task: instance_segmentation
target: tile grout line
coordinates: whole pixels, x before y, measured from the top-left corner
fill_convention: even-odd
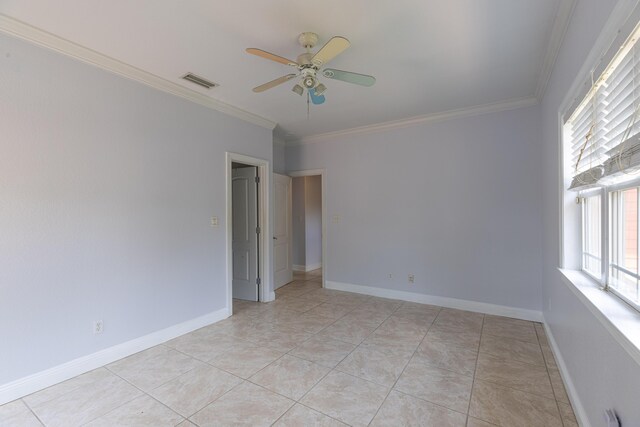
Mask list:
[[[91,372],[97,371],[101,369],[105,369],[109,372],[111,372],[106,369],[106,365],[103,365],[92,370],[78,375],[61,382],[52,385],[36,391],[20,398],[19,398],[0,406],[1,407],[5,405],[16,401],[21,400],[31,409],[27,402],[24,398],[37,394],[46,390],[52,388],[88,374]],[[75,391],[79,389],[85,385],[81,385],[73,388],[60,395],[39,403],[40,405],[44,405],[52,401]]]
[[[192,358],[198,361],[220,369],[216,366],[210,363],[210,361],[204,360],[198,357],[185,352],[179,349],[168,346],[167,347],[188,357]],[[243,339],[230,336],[232,338],[236,339],[241,342],[240,344],[257,345],[256,343]],[[196,368],[191,369],[181,374],[171,380],[167,381],[168,382],[185,374]],[[223,355],[232,350],[230,348],[229,350],[223,352],[219,355]],[[159,386],[166,384],[165,382]]]
[[[240,376],[222,368],[215,365],[209,362],[204,362],[215,368],[234,376],[244,381],[249,381],[249,378],[254,375],[261,371],[282,358],[283,356],[287,354],[288,353],[283,353],[271,362],[259,369],[255,372],[250,375],[246,379]],[[223,353],[225,354],[229,352],[227,352]]]
[[[160,346],[164,347],[168,349],[184,355],[190,358],[198,361],[202,361],[190,355],[184,353],[178,350],[171,347],[167,346],[163,343],[158,345],[142,351],[147,351]],[[120,378],[141,391],[146,392],[113,370],[108,367],[110,365],[105,365],[104,368],[114,375]],[[166,381],[154,387],[154,389],[163,385],[197,368],[193,367]],[[127,358],[124,358],[117,361],[125,360]]]
[[[519,341],[517,342],[532,344],[540,344],[536,341],[537,342],[530,341],[514,338],[507,337],[488,332],[482,332],[485,334],[492,337],[497,338],[508,340]],[[537,331],[534,332],[537,334]]]
[[[339,364],[355,351],[366,338],[372,334],[382,325],[384,321],[379,325],[368,335],[363,340],[360,344],[355,345],[353,349],[347,354],[332,368],[312,387],[300,398],[298,403],[310,392],[323,380],[331,373],[334,372],[341,373],[363,380],[363,379],[353,375],[339,371],[336,369]],[[334,418],[317,409],[311,408],[324,415],[329,417],[333,419]],[[377,384],[371,381],[364,380],[370,382],[377,385]],[[352,345],[354,343],[348,343]],[[389,315],[387,318],[391,316]]]
[[[81,425],[85,425],[100,418],[125,405],[143,396],[138,395],[118,405],[110,410],[87,421]],[[105,365],[95,369],[99,369],[103,368],[113,375],[136,389],[144,394],[148,394],[141,389],[114,372],[109,369],[106,364]],[[54,399],[49,400],[47,403],[60,397],[82,388],[83,386],[74,389]],[[41,423],[46,427],[48,425],[41,421],[39,417],[36,416]],[[147,350],[143,350],[135,354],[140,353]],[[31,411],[34,412],[34,416],[36,411]],[[32,408],[27,405],[30,409]],[[119,360],[126,359],[124,358]]]
[[[344,374],[360,380],[362,380],[374,384],[378,386],[383,386],[372,381],[353,375],[349,373],[337,370],[337,366],[343,361],[350,355],[359,348],[361,344],[379,328],[387,319],[391,317],[393,313],[399,309],[404,303],[402,303],[387,316],[387,318],[362,340],[359,344],[355,345],[353,349],[347,354],[332,368],[301,397],[297,403],[299,403],[304,406],[307,406],[299,402],[310,392],[323,380],[331,373],[334,372]],[[329,415],[317,409],[309,407],[312,409],[320,413],[333,419],[336,419]],[[378,409],[379,410],[382,405],[382,403]],[[344,422],[339,420],[337,421]]]
[[[418,346],[413,352],[411,356],[403,368],[403,369],[390,388],[385,397],[368,424],[369,426],[377,416],[380,410],[387,400],[392,391],[393,391],[399,380],[415,355],[420,344]],[[437,316],[430,325],[420,343],[421,344],[429,330],[441,312],[439,311]]]
[[[248,382],[285,398],[294,402],[286,411],[270,425],[274,425],[283,417],[297,404],[304,406],[312,410],[337,421],[339,421],[329,415],[301,403],[301,400],[319,383],[334,370],[334,368],[330,368],[294,355],[289,353],[294,350],[298,346],[296,346],[266,366],[257,371],[244,381]],[[316,382],[297,400],[291,398],[271,389],[251,381],[251,377],[262,371],[272,365],[286,355],[310,363],[312,363],[328,370],[326,374],[325,374]],[[301,344],[312,339],[322,331],[337,321],[336,319],[335,321],[315,333],[310,333],[311,337],[301,343]]]
[[[270,389],[264,386],[254,382],[249,379],[244,380],[244,383],[245,382],[258,387],[270,393],[271,393],[275,394],[292,402],[294,403],[289,407],[285,413],[293,406],[298,402],[290,397],[284,395],[279,392]],[[217,398],[216,401],[218,400]]]
[[[124,378],[115,372],[112,371],[105,366],[105,370],[106,369],[114,375],[118,377],[125,382],[129,384],[140,391],[145,395],[149,397],[164,406],[171,411],[177,414],[184,419],[180,422],[182,422],[188,418],[184,416],[157,399],[149,393],[134,384],[125,378]],[[84,424],[87,424],[120,408],[133,401],[143,396],[138,396],[104,414]],[[155,387],[153,389],[160,387],[169,382],[174,380],[187,373],[195,369],[195,367]]]
[[[557,407],[559,403],[555,397],[555,390],[551,386],[554,398],[552,398],[528,391],[526,391],[506,385],[490,380],[480,380],[506,389],[507,389],[530,395],[548,400],[555,401]],[[545,368],[547,373],[549,377],[549,369],[545,362]],[[475,372],[474,374],[474,385],[475,383]],[[539,365],[530,365],[533,366],[541,366]],[[564,426],[564,423],[561,419],[561,421]],[[536,323],[535,321],[531,323]],[[561,414],[559,413],[559,414],[561,418]],[[537,330],[536,335],[537,337]],[[543,356],[544,358],[544,353]],[[481,420],[484,421],[486,420]]]
[[[297,346],[292,349],[284,353],[276,359],[254,373],[246,379],[239,377],[241,380],[240,386],[244,381],[264,389],[294,402],[273,424],[272,425],[285,415],[292,408],[297,404],[305,406],[300,402],[304,397],[310,391],[333,370],[324,366],[318,364],[312,361],[308,361],[304,359],[288,353],[294,350]],[[329,369],[329,371],[321,378],[306,392],[298,400],[285,396],[280,393],[263,386],[252,381],[250,378],[272,365],[285,356],[285,354],[306,362],[313,363],[321,367]],[[301,344],[311,339],[324,329],[331,325],[327,325],[326,327],[315,333],[311,333],[311,337],[301,342]],[[216,401],[229,392],[230,390],[219,397],[205,406],[205,407]],[[235,376],[235,375],[218,367],[211,365],[216,368]],[[314,409],[315,411],[320,413],[333,419],[333,418],[328,415]],[[189,418],[196,414],[195,413],[189,417]],[[200,412],[203,408],[196,412]],[[336,323],[334,322],[330,324]],[[232,388],[238,387],[236,386]]]
[[[173,412],[184,418],[182,422],[188,419],[222,397],[234,389],[248,380],[214,365],[207,361],[202,360],[176,349],[166,346],[166,347],[184,355],[228,374],[240,380],[240,382],[232,387],[212,401],[192,414],[186,417],[176,411],[160,401],[148,392],[140,388],[125,378],[110,369],[105,364],[104,368],[114,375],[118,377],[154,400],[166,407]],[[194,367],[182,373],[171,379],[156,386],[151,390],[154,390],[198,368]],[[108,413],[125,405],[140,397],[139,396],[119,406]],[[276,359],[276,360],[280,359],[284,354]],[[255,344],[248,341],[247,342],[251,344]]]
[[[555,396],[552,398],[540,394],[527,391],[511,386],[496,382],[492,380],[482,379],[478,380],[512,390],[528,394],[535,396],[544,398],[548,400],[555,400]],[[475,369],[473,375],[462,374],[458,371],[443,367],[433,364],[429,364],[429,365],[439,369],[460,374],[466,376],[475,378]],[[485,351],[484,352],[480,350],[480,344],[477,351],[478,357],[482,353],[497,357],[502,357],[497,355],[489,353]],[[536,367],[543,367],[542,365],[537,365],[515,360],[516,362]],[[461,348],[461,346],[451,346],[456,347]],[[547,369],[546,363],[544,366]],[[481,338],[483,333],[481,331]],[[477,360],[476,362],[476,369],[477,367]]]
[[[555,388],[553,386],[553,382],[551,379],[551,377],[547,363],[546,357],[543,351],[543,358],[545,362],[545,367],[548,379],[551,386],[552,391],[556,405],[556,409],[557,409],[561,424],[564,426],[565,424],[560,407]],[[538,340],[538,344],[541,348],[540,338],[537,328],[536,330],[536,335]]]
[[[550,397],[529,391],[524,390],[508,385],[503,384],[489,379],[479,379],[479,380],[504,388],[524,393],[538,397],[544,398],[548,400],[557,401],[555,396],[555,392],[550,379],[551,388],[553,393],[553,397]],[[525,362],[515,360],[515,362],[537,367],[543,367],[543,365],[537,365]],[[495,357],[503,358],[501,356],[495,355],[487,352],[478,351]],[[547,373],[549,373],[549,368],[545,362],[544,368],[546,369]],[[536,323],[538,322],[529,321],[532,323]],[[475,377],[475,371],[474,373],[474,379]],[[499,338],[503,338],[498,336],[497,336]],[[528,342],[532,344],[532,342]],[[537,330],[536,335],[537,337]],[[544,352],[543,357],[544,359]]]
[[[42,419],[40,419],[40,418],[26,401],[25,402],[23,398],[19,398],[21,399],[16,399],[21,401],[27,408],[41,424],[42,426],[46,427],[46,425]]]
[[[326,416],[343,424],[348,425],[348,424],[330,415],[324,413],[305,404],[300,402],[298,402],[296,403],[307,408],[314,411]]]
[[[415,396],[413,395],[398,389],[394,389],[390,390],[393,391],[399,394],[410,397],[414,399],[419,400],[447,411],[454,412],[461,415],[462,415],[466,417],[469,416],[463,412],[458,411],[460,410],[455,410],[445,406],[441,404],[435,403],[421,397]]]
[[[199,426],[200,425],[191,420],[191,418],[202,411],[213,403],[217,401],[235,389],[240,386],[245,382],[247,381],[242,378],[240,378],[241,381],[237,384],[222,394],[217,398],[212,401],[192,414],[188,417],[185,419],[192,423]]]
[[[531,366],[544,367],[546,368],[546,364],[544,361],[544,355],[543,357],[543,362],[542,364],[538,364],[529,362],[526,362],[520,359],[511,358],[511,361],[529,365]],[[486,350],[482,350],[481,349],[482,353],[492,356],[496,357],[505,358],[500,354],[496,354],[499,352],[491,352]],[[529,342],[529,344],[535,344],[530,342]],[[499,337],[494,337],[497,338],[501,338]],[[523,341],[518,341],[521,342],[525,342]],[[481,339],[482,341],[482,336]]]
[[[209,402],[203,407],[198,410],[184,419],[192,421],[188,419],[193,416],[231,391],[245,382],[249,382],[250,383],[258,386],[263,387],[250,381],[235,374],[224,369],[214,365],[210,362],[201,360],[182,352],[181,353],[193,358],[209,366],[219,370],[228,374],[240,380],[238,384],[235,385],[210,402]],[[269,366],[273,363],[282,358],[286,353],[284,353],[272,362],[257,371],[250,376],[252,376]],[[160,387],[165,384],[178,378],[197,368],[194,368],[190,370],[154,388],[154,389]],[[174,409],[168,408],[173,411],[177,413]],[[221,353],[223,354],[229,353],[227,352]],[[179,352],[179,350],[175,350]]]
[[[478,364],[480,356],[480,346],[481,348],[483,330],[484,330],[485,315],[483,315],[482,320],[482,324],[480,330],[480,340],[478,343],[478,348],[475,367],[474,368],[474,372],[472,378],[472,383],[470,392],[469,397],[469,402],[467,406],[467,419],[465,424],[468,424],[469,419],[470,415],[470,409],[474,390]]]
[[[515,391],[540,398],[547,399],[545,400],[556,401],[555,396],[553,397],[549,397],[541,395],[537,393],[534,393],[506,385],[490,380],[483,379],[479,379],[477,380],[482,381],[502,388],[511,390]],[[452,371],[450,372],[454,372],[456,371]]]

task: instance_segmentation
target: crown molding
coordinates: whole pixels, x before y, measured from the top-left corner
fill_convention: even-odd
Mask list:
[[[171,94],[245,121],[272,130],[276,127],[276,123],[270,120],[220,101],[135,67],[45,31],[0,13],[0,32],[22,39],[108,71],[141,83],[167,93]]]
[[[557,11],[546,52],[542,64],[535,93],[535,96],[540,102],[543,98],[560,50],[570,23],[577,0],[561,0]]]
[[[287,145],[302,145],[334,139],[338,137],[376,133],[418,125],[451,120],[516,109],[532,106],[538,104],[538,99],[534,97],[526,97],[495,103],[485,104],[477,106],[431,114],[416,116],[410,118],[380,123],[337,131],[313,135],[294,140],[287,141]]]

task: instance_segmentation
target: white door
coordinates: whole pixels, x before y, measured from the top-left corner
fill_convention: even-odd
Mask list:
[[[232,236],[233,298],[254,301],[258,301],[258,243],[257,184],[256,180],[257,174],[257,167],[233,168],[232,177]]]
[[[275,210],[273,243],[274,253],[274,290],[292,281],[293,280],[292,263],[292,221],[291,217],[292,207],[291,178],[280,174],[273,174],[274,178],[274,188]]]

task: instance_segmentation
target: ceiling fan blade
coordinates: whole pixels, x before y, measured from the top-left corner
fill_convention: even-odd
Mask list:
[[[259,93],[257,92],[262,92],[279,85],[286,82],[291,79],[297,76],[295,75],[297,74],[289,74],[276,79],[262,85],[258,86],[253,89],[254,92]]]
[[[294,61],[288,59],[260,49],[254,48],[247,48],[245,52],[258,56],[287,65],[293,66],[297,67],[299,64]]]
[[[324,103],[325,101],[325,96],[323,95],[317,95],[315,91],[315,88],[313,88],[309,90],[309,95],[310,93],[311,100],[314,105],[319,105]]]
[[[350,42],[346,38],[339,36],[335,36],[328,41],[316,54],[312,57],[311,62],[315,65],[319,67],[325,64],[348,48],[350,46]]]
[[[323,75],[328,78],[333,79],[344,81],[350,83],[356,84],[364,86],[372,86],[376,81],[375,77],[368,75],[339,70],[333,69],[323,69]]]

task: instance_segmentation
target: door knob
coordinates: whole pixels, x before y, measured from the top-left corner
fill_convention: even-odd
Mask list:
[[[274,235],[273,240],[277,240],[277,236],[276,238]]]

